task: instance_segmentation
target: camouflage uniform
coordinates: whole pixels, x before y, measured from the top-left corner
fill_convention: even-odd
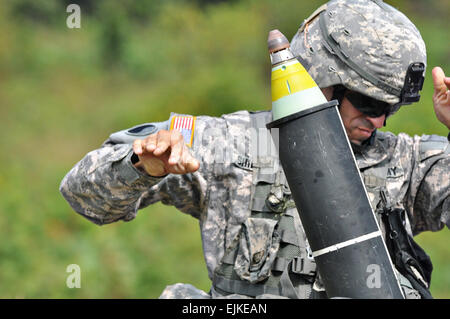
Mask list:
[[[268,196],[277,196],[277,185],[284,186],[284,194],[290,194],[281,178],[276,178],[281,169],[274,149],[264,146],[268,130],[255,128],[257,124],[256,117],[266,123],[271,121],[271,112],[250,113],[245,110],[220,117],[198,116],[196,120],[194,139],[191,151],[201,164],[198,172],[182,175],[169,175],[162,178],[151,177],[135,168],[130,161],[133,153],[130,139],[121,141],[113,135],[100,148],[89,153],[67,174],[61,184],[60,190],[73,209],[90,220],[100,225],[120,220],[131,221],[140,209],[158,201],[173,206],[199,220],[205,260],[211,280],[217,280],[217,272],[227,249],[237,244],[239,248],[233,268],[242,281],[253,282],[256,286],[274,273],[271,269],[279,258],[277,251],[285,239],[280,235],[271,219],[261,222],[252,216],[256,213],[275,214],[255,200],[254,191],[261,185],[271,185]],[[450,181],[448,168],[450,163],[448,142],[446,138],[435,136],[410,137],[404,134],[394,135],[390,133],[378,132],[372,144],[354,152],[365,183],[373,209],[380,213],[380,191],[385,190],[389,202],[396,207],[404,207],[408,213],[407,231],[412,235],[427,230],[437,231],[450,224]],[[296,209],[287,205],[283,212],[293,220],[296,245],[301,248],[300,259],[307,261],[308,244]],[[314,296],[314,291],[321,291],[320,281],[312,260],[308,269],[299,273],[298,285],[310,285],[302,297],[309,298]],[[206,297],[204,293],[182,285],[175,285],[165,291],[161,297]],[[215,298],[226,293],[213,286],[212,293]],[[265,252],[264,261],[254,256],[261,251]],[[262,291],[260,297],[268,294],[277,295],[276,291]],[[260,264],[254,271],[251,265],[256,262]],[[190,295],[179,295],[190,290]],[[277,236],[283,238],[274,241]]]
[[[199,220],[204,254],[209,276],[213,283],[211,290],[208,294],[190,285],[177,284],[166,288],[160,298],[218,298],[257,297],[321,298],[325,296],[306,237],[278,159],[277,153],[265,124],[271,121],[271,113],[242,111],[220,117],[198,116],[196,120],[191,151],[201,164],[198,172],[182,175],[170,175],[160,178],[150,176],[132,166],[133,154],[131,143],[139,135],[112,134],[102,147],[89,153],[65,176],[59,190],[77,213],[100,225],[122,220],[131,221],[140,209],[158,201],[173,206]],[[419,33],[406,17],[380,1],[336,0],[330,2],[305,21],[291,43],[292,52],[301,57],[302,63],[321,88],[339,84],[393,105],[401,100],[395,92],[402,88],[407,66],[412,62],[426,60],[425,47]],[[372,205],[384,236],[387,236],[380,214],[386,206],[406,209],[405,228],[411,236],[427,230],[436,231],[450,225],[450,203],[449,148],[447,139],[436,135],[413,136],[378,132],[361,147],[354,147],[354,153]],[[324,41],[317,14],[327,17],[328,31],[347,53],[355,52],[354,61],[384,83],[380,89],[334,56],[336,52]],[[146,128],[168,129],[172,119],[177,114],[172,114],[168,122],[154,123],[132,128],[130,132],[146,132]],[[419,297],[406,278],[398,276],[407,298]],[[351,19],[353,10],[358,10],[357,16],[364,19]],[[395,23],[383,24],[390,19],[394,19]],[[383,7],[383,12],[375,12]]]

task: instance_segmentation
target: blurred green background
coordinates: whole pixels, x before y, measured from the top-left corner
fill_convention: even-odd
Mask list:
[[[171,111],[192,114],[218,115],[243,109],[256,110],[270,108],[270,66],[266,46],[268,31],[278,27],[290,40],[300,24],[322,1],[277,0],[196,1],[170,0],[79,1],[71,0],[0,1],[0,126],[2,130],[0,164],[0,298],[157,298],[166,285],[181,282],[190,283],[208,292],[210,284],[203,258],[197,220],[160,203],[140,211],[136,219],[128,223],[121,222],[99,227],[74,213],[58,192],[59,183],[72,166],[89,151],[96,148],[113,132],[145,122],[167,120]],[[450,15],[450,2],[435,0],[421,1],[386,1],[401,9],[420,29],[428,48],[428,66],[422,100],[417,105],[405,107],[389,121],[386,130],[414,134],[431,133],[446,135],[448,130],[435,119],[432,102],[431,66],[440,65],[450,74],[450,45],[447,19]],[[449,229],[421,234],[416,238],[432,258],[435,267],[431,289],[436,298],[450,298],[450,260]],[[81,29],[68,29],[66,6],[75,2],[81,6]],[[66,266],[77,263],[81,268],[81,289],[68,289]]]

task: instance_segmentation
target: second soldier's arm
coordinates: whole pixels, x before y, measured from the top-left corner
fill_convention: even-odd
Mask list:
[[[413,219],[413,233],[416,234],[427,230],[436,231],[442,229],[445,225],[450,229],[450,147],[447,140],[443,137],[423,135],[425,136],[414,138],[413,147],[414,152],[413,169],[409,191],[410,196],[408,200]],[[445,76],[444,71],[439,67],[435,67],[432,71],[434,89],[433,100],[433,104],[436,115],[440,122],[450,129],[450,95],[449,91],[450,83],[450,78]]]
[[[450,131],[450,77],[446,77],[444,71],[439,67],[435,67],[432,71],[433,83],[434,87],[433,102],[434,109],[438,120],[446,126]]]
[[[424,231],[436,231],[440,230],[445,226],[450,227],[450,145],[445,137],[433,135],[424,135],[420,137],[416,136],[411,140],[413,147],[413,157],[411,163],[413,163],[412,173],[408,190],[407,205],[412,216],[412,229],[414,236]],[[400,134],[402,139],[409,140],[404,134]]]

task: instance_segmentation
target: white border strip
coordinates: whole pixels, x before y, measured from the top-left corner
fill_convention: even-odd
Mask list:
[[[363,235],[359,237],[348,240],[319,250],[311,253],[314,258],[327,253],[331,252],[336,251],[345,247],[365,241],[382,235],[380,230],[374,232]]]

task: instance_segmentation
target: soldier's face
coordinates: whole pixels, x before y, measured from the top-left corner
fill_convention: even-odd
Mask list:
[[[361,143],[369,138],[375,129],[380,128],[384,125],[385,115],[380,116],[375,118],[364,114],[354,107],[350,101],[345,97],[344,97],[339,109],[341,117],[349,139],[352,143],[357,145],[361,145]],[[333,87],[329,87],[327,88],[322,88],[322,91],[327,100],[330,101],[333,96]]]
[[[384,114],[378,117],[371,117],[364,114],[354,107],[348,99],[344,97],[341,104],[339,109],[341,117],[347,133],[349,140],[354,144],[359,145],[370,137],[374,130],[383,126],[385,119],[386,115]]]

